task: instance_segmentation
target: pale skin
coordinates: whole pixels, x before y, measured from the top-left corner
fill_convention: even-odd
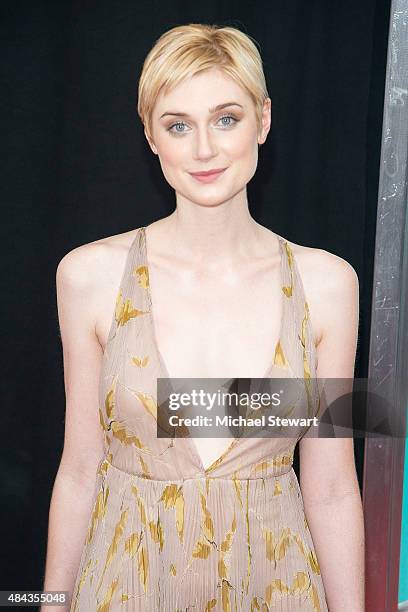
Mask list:
[[[278,243],[274,233],[255,222],[249,211],[246,186],[256,171],[259,145],[265,143],[271,124],[271,99],[264,102],[261,127],[257,124],[254,103],[244,90],[215,68],[178,85],[173,91],[158,96],[152,116],[152,134],[144,131],[150,148],[159,159],[164,176],[176,193],[176,210],[167,217],[149,225],[146,235],[149,261],[149,273],[157,343],[171,377],[261,377],[269,365],[279,331],[281,299]],[[113,314],[120,278],[136,229],[77,247],[61,259],[56,274],[58,310],[63,347],[66,396],[66,417],[64,450],[52,494],[45,588],[72,590],[90,511],[96,470],[105,451],[98,413],[98,385],[101,362]],[[362,507],[355,469],[352,439],[307,439],[300,440],[300,482],[306,514],[318,557],[330,612],[364,612],[364,531]],[[357,274],[350,264],[334,254],[288,241],[295,255],[305,289],[318,357],[318,378],[353,378],[359,314]],[[225,438],[194,441],[206,467],[230,444]],[[205,184],[197,181],[188,173],[222,167],[228,168],[215,182]],[[237,103],[214,112],[208,109],[229,102]],[[74,498],[77,510],[72,515]]]

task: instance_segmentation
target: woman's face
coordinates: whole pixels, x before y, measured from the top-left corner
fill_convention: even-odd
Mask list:
[[[270,127],[270,98],[264,103],[262,131],[258,131],[254,104],[248,94],[236,83],[217,68],[213,68],[182,82],[166,95],[161,92],[157,99],[152,116],[152,138],[145,133],[153,152],[158,154],[163,173],[166,179],[176,192],[192,202],[203,205],[213,205],[227,201],[243,190],[254,174],[256,169],[258,158],[258,145],[264,142]],[[190,174],[222,168],[226,168],[223,172],[201,181]]]

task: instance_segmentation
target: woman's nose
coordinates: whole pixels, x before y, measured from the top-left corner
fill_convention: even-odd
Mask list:
[[[194,151],[196,159],[211,158],[216,154],[217,150],[215,138],[214,133],[213,135],[210,128],[202,127],[197,130],[195,136],[195,144],[194,142],[195,151]]]

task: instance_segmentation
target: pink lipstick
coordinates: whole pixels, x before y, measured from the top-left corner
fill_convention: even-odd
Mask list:
[[[227,168],[217,168],[208,171],[194,172],[196,173],[190,172],[190,173],[192,177],[201,182],[202,182],[206,183],[211,182],[220,176],[226,169]]]

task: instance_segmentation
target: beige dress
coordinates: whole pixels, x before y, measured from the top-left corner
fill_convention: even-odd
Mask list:
[[[205,470],[192,437],[157,438],[157,378],[168,376],[156,342],[152,318],[145,236],[145,227],[137,230],[126,260],[103,360],[100,382],[100,423],[105,435],[106,453],[98,468],[93,505],[71,602],[71,612],[141,611],[146,612],[229,611],[328,611],[325,592],[312,538],[305,515],[300,487],[292,465],[295,445],[306,430],[301,430],[296,438],[234,438],[227,450]],[[298,377],[308,390],[316,374],[316,358],[307,303],[297,265],[289,244],[279,235],[283,305],[280,334],[266,377]]]

